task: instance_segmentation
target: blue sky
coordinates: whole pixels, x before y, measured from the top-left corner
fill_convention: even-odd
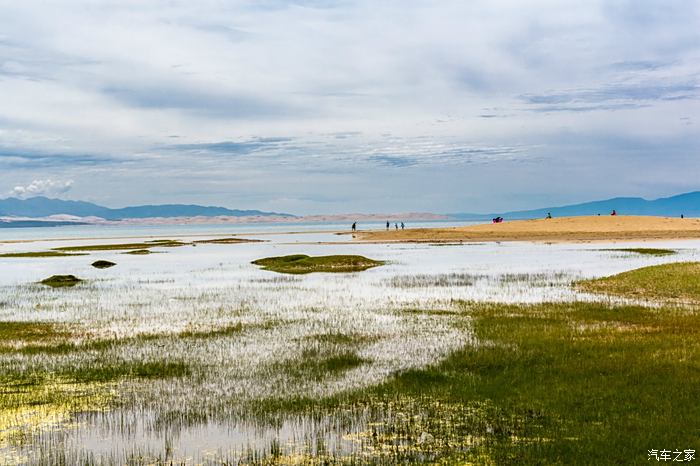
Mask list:
[[[700,2],[675,0],[579,1],[427,1],[290,1],[68,0],[48,2],[0,0],[0,197],[41,195],[94,201],[108,206],[182,202],[305,213],[420,211],[447,212],[483,212],[553,205],[623,195],[656,197],[700,189]]]

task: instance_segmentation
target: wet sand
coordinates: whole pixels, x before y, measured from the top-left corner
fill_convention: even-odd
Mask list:
[[[548,219],[509,221],[497,224],[486,224],[462,227],[440,228],[428,228],[400,230],[357,232],[354,236],[355,240],[365,242],[410,242],[423,243],[511,241],[560,242],[625,241],[652,240],[700,239],[700,219],[696,218],[685,219],[664,217],[636,216],[586,216],[582,217],[567,217]]]

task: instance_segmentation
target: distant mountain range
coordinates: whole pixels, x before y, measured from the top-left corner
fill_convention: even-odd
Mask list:
[[[506,219],[522,219],[543,218],[549,213],[556,217],[570,216],[609,215],[614,209],[620,215],[639,215],[676,217],[682,215],[689,217],[700,217],[700,191],[696,191],[665,198],[661,198],[654,200],[647,200],[636,197],[623,197],[563,206],[542,208],[530,210],[503,212],[498,212],[487,214],[462,213],[448,214],[449,218],[461,220],[477,220],[488,219],[500,216]]]
[[[27,199],[20,199],[14,198],[0,199],[0,217],[42,218],[57,215],[67,215],[79,217],[97,217],[107,220],[118,220],[157,217],[190,217],[203,216],[207,217],[222,216],[240,217],[255,216],[295,217],[290,214],[249,210],[228,209],[223,207],[175,204],[155,205],[144,205],[114,209],[83,201],[70,201],[40,197],[34,197]]]

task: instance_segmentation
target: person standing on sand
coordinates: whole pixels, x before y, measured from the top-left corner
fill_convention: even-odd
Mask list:
[[[388,220],[386,223],[386,230],[388,231],[390,227],[390,223]]]
[[[615,209],[613,209],[611,215],[612,216],[616,216],[617,214]]]
[[[395,228],[397,232],[399,228],[398,226],[398,223],[395,223]]]
[[[351,227],[353,232],[357,231],[356,230],[356,223],[355,221],[352,225],[352,227]]]
[[[549,212],[548,212],[546,217],[547,219],[551,219],[552,217],[551,213]]]
[[[405,227],[404,222],[401,222],[401,228],[403,231]]]

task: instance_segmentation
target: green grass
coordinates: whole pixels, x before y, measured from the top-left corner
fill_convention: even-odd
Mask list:
[[[675,250],[668,249],[652,248],[618,248],[616,249],[603,249],[603,251],[620,252],[628,252],[640,254],[644,255],[661,256],[671,255],[676,254]]]
[[[74,246],[66,246],[52,249],[55,251],[98,251],[121,250],[140,250],[155,247],[175,247],[184,246],[187,244],[177,240],[156,240],[147,242],[114,244],[103,244]]]
[[[472,461],[478,464],[646,464],[648,448],[700,448],[700,403],[700,316],[695,312],[676,308],[654,309],[634,306],[616,307],[595,303],[529,305],[463,304],[462,320],[469,318],[481,345],[463,347],[435,366],[405,372],[376,387],[323,399],[269,400],[256,409],[289,412],[311,412],[319,416],[341,417],[349,410],[372,412],[372,436],[389,449],[396,444],[407,444],[405,462],[441,459],[445,464]],[[417,440],[425,431],[435,439],[435,447],[421,447]],[[475,443],[472,449],[460,451],[460,445],[470,435]],[[407,423],[402,420],[428,414],[424,422]]]
[[[674,302],[700,303],[700,263],[694,262],[682,262],[646,267],[619,274],[613,276],[579,282],[576,286],[586,292],[608,294],[633,298],[663,300]]]
[[[48,286],[56,288],[67,287],[72,287],[83,281],[83,280],[73,275],[54,275],[39,282]]]
[[[363,271],[376,266],[383,265],[384,261],[377,261],[362,256],[354,255],[342,255],[320,256],[313,257],[306,255],[299,254],[297,255],[292,255],[259,259],[252,262],[253,264],[261,266],[265,270],[275,271],[280,273],[299,274],[303,274],[315,272],[330,272],[343,273]]]
[[[32,252],[10,253],[0,254],[0,258],[37,258],[58,257],[81,256],[86,254],[76,254],[66,253],[58,251],[42,251],[38,252]]]
[[[116,263],[109,261],[103,260],[94,261],[91,265],[96,268],[100,269],[104,269],[112,267],[116,265]]]

